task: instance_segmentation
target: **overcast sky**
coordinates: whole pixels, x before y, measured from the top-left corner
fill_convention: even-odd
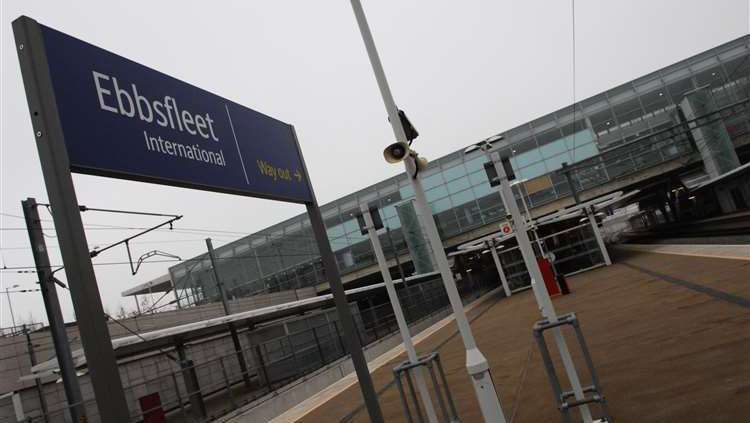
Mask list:
[[[300,1],[130,1],[126,2],[2,0],[1,32],[0,212],[0,250],[4,267],[33,266],[25,231],[11,229],[24,227],[20,201],[31,196],[43,203],[47,201],[12,36],[11,21],[23,14],[57,29],[259,111],[295,125],[319,202],[323,204],[400,172],[402,167],[385,164],[380,153],[394,139],[348,0]],[[748,33],[748,0],[579,0],[575,2],[575,58],[573,54],[573,13],[570,1],[468,1],[365,0],[364,7],[398,106],[406,110],[420,133],[415,149],[428,158],[437,158],[479,140]],[[215,247],[305,211],[302,206],[227,195],[95,177],[75,175],[78,203],[93,207],[185,214],[175,227],[237,232],[236,236],[219,231],[213,235]],[[104,306],[114,313],[120,304],[133,310],[133,299],[120,297],[121,291],[167,272],[168,263],[145,264],[136,276],[131,276],[127,265],[95,266]],[[154,248],[188,258],[205,251],[204,234],[159,232],[147,235],[133,245],[136,256]],[[16,321],[46,320],[40,293],[11,295]],[[85,224],[145,226],[158,223],[159,219],[88,213],[83,216]],[[133,232],[88,229],[89,247],[106,245]],[[21,288],[34,288],[35,275],[1,271],[2,287],[19,284]],[[122,246],[94,258],[95,264],[128,260]],[[7,297],[0,300],[0,326],[10,326]],[[53,263],[61,263],[52,228],[47,233]],[[60,292],[66,321],[74,318],[68,292]]]

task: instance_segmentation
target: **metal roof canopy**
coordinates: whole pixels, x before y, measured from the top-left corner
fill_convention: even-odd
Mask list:
[[[694,187],[690,189],[690,192],[697,192],[715,185],[721,182],[729,180],[733,178],[740,177],[744,175],[745,173],[750,172],[750,163],[747,163],[716,177],[712,178],[705,182],[701,183]]]
[[[123,297],[156,293],[166,293],[171,291],[174,287],[169,274],[166,274],[131,288],[122,292],[121,295]]]
[[[187,342],[227,332],[229,323],[235,323],[241,327],[270,321],[289,316],[296,315],[309,311],[323,308],[333,304],[333,294],[327,294],[321,296],[280,304],[191,323],[130,336],[113,339],[112,346],[118,359],[141,354],[164,348],[170,348],[174,346],[176,341]],[[58,366],[56,357],[31,367],[31,375],[21,377],[25,379],[49,376]],[[344,291],[348,297],[384,287],[386,285],[382,282],[376,284]],[[87,364],[83,351],[79,349],[72,352],[78,368]],[[437,271],[404,278],[408,281],[421,281],[438,275]],[[398,279],[393,282],[397,284],[402,282]]]
[[[638,194],[641,191],[636,189],[625,194],[621,190],[583,202],[536,219],[536,225],[543,225],[557,222],[580,216],[584,208],[593,206],[595,210],[600,210],[631,198]]]

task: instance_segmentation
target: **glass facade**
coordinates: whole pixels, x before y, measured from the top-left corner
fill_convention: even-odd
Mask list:
[[[574,178],[580,189],[586,189],[685,156],[693,151],[689,135],[680,124],[684,121],[677,106],[686,92],[708,85],[720,111],[733,104],[746,105],[750,87],[750,37],[743,37],[592,97],[505,132],[501,154],[509,156],[517,178],[524,181],[516,194],[524,196],[530,209],[570,195],[567,183],[559,170],[563,162],[577,165]],[[231,297],[320,284],[326,280],[306,214],[301,215],[216,249],[220,272]],[[421,174],[427,198],[443,240],[504,219],[505,213],[498,192],[489,186],[483,167],[485,156],[477,151],[468,154],[458,151],[431,162]],[[385,226],[389,228],[393,244],[384,233],[380,238],[387,257],[392,257],[394,249],[403,254],[407,250],[395,204],[414,195],[405,173],[371,186],[321,207],[330,240],[342,275],[373,265],[376,261],[366,237],[361,234],[355,217],[361,204],[377,206]],[[218,300],[209,260],[203,255],[170,268],[170,274],[178,289],[191,288],[197,302]],[[732,113],[720,113],[731,139],[747,134],[749,121],[746,107]]]

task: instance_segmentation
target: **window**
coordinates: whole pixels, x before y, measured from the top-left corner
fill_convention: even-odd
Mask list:
[[[471,185],[477,185],[487,181],[487,176],[485,170],[481,170],[473,173],[468,176],[471,183]]]
[[[541,152],[537,149],[532,150],[524,152],[525,153],[517,154],[515,156],[516,165],[519,169],[525,167],[537,162],[540,162],[542,159]]]
[[[445,186],[442,185],[426,191],[425,190],[425,194],[428,202],[432,202],[433,201],[447,196],[448,192]]]
[[[497,191],[496,189],[492,188],[486,180],[481,184],[473,187],[474,194],[476,198],[480,198],[490,194],[494,192],[496,193]]]
[[[610,109],[607,108],[599,112],[591,115],[590,118],[594,130],[598,135],[598,133],[605,132],[615,125],[614,117]]]
[[[430,202],[430,206],[432,210],[433,214],[435,214],[451,209],[451,203],[449,198],[445,198],[432,202]]]
[[[467,189],[467,190],[454,194],[450,196],[452,202],[455,207],[459,206],[474,200],[475,198],[473,191],[471,189]]]
[[[547,169],[545,163],[542,161],[533,164],[524,168],[520,169],[520,174],[522,179],[530,179],[547,173]]]
[[[467,173],[463,165],[459,163],[459,165],[443,170],[442,173],[445,181],[450,181],[466,175]]]
[[[537,142],[539,146],[543,146],[547,144],[551,143],[560,138],[561,138],[561,133],[559,129],[555,128],[536,135]]]
[[[414,193],[413,189],[411,185],[406,185],[408,186],[401,187],[399,190],[402,199],[414,198]]]
[[[695,77],[698,86],[709,85],[713,88],[719,87],[724,84],[725,80],[721,66],[717,65],[708,69],[706,69],[696,74]]]
[[[598,148],[595,143],[591,143],[581,146],[577,147],[571,154],[575,162],[594,156],[599,154]]]
[[[556,156],[563,153],[567,151],[564,139],[560,139],[554,142],[544,145],[540,148],[541,155],[545,158]]]
[[[425,190],[428,190],[443,183],[443,179],[442,174],[438,173],[437,172],[436,174],[426,177],[422,180],[423,186]]]
[[[694,88],[691,80],[689,78],[680,80],[668,85],[667,89],[672,98],[674,102],[679,103],[681,102],[684,96],[685,92],[692,90]]]
[[[546,165],[548,170],[551,171],[559,169],[562,167],[562,163],[565,162],[571,165],[573,161],[571,156],[566,150],[563,154],[546,159],[545,160]]]
[[[466,169],[468,173],[475,172],[483,169],[483,165],[487,160],[483,153],[482,155],[465,162],[464,164]]]
[[[447,183],[447,188],[449,193],[452,194],[466,189],[471,186],[468,177],[464,177],[452,181]]]

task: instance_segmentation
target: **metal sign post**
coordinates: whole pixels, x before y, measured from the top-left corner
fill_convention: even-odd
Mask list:
[[[361,204],[360,208],[363,216],[366,230],[374,251],[376,258],[396,320],[404,345],[409,361],[415,365],[419,362],[419,358],[414,347],[408,325],[405,318],[396,290],[394,286],[383,250],[369,209],[367,204]],[[438,423],[438,418],[433,405],[430,393],[425,382],[424,369],[420,367],[415,368],[415,377],[417,386],[429,423]]]
[[[40,27],[35,21],[22,16],[13,22],[14,35],[32,121],[33,128],[48,196],[53,212],[53,219],[74,307],[83,349],[85,353],[98,408],[102,421],[121,422],[130,421],[130,416],[108,330],[79,210],[71,174],[56,102]]]
[[[482,414],[486,422],[506,423],[490,373],[488,362],[477,346],[467,319],[460,296],[457,290],[449,264],[425,195],[414,157],[408,153],[404,160],[407,173],[415,194],[415,205],[426,231],[426,235],[434,254],[435,260],[443,281],[466,351],[466,366],[475,390]],[[407,138],[381,63],[363,9],[359,0],[351,0],[351,4],[382,96],[396,140],[407,145]]]
[[[43,300],[45,307],[57,359],[72,421],[80,422],[86,415],[80,388],[78,381],[75,367],[55,285],[55,281],[50,264],[46,242],[44,238],[37,204],[35,198],[29,198],[21,203],[25,219]]]
[[[70,171],[81,173],[305,204],[316,239],[371,420],[380,423],[383,418],[326,232],[293,126],[43,25],[23,15],[12,23],[35,137],[82,340],[101,419],[107,422],[129,422],[130,417],[105,319]]]

